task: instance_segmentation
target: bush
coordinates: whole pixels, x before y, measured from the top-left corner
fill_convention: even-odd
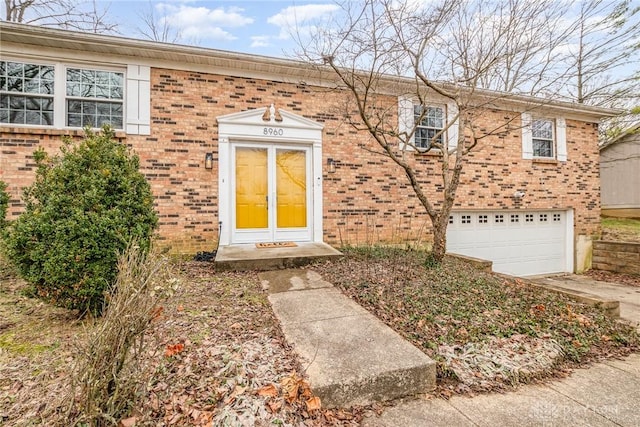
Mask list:
[[[154,251],[143,252],[137,244],[130,244],[120,258],[118,264],[118,274],[111,300],[102,317],[88,333],[86,339],[81,342],[71,374],[71,395],[67,396],[69,425],[116,425],[118,419],[128,414],[131,409],[135,408],[145,393],[145,388],[153,369],[145,357],[156,344],[145,340],[147,334],[153,327],[153,321],[160,316],[163,301],[170,297],[177,287],[177,279],[172,278],[167,260]]]
[[[25,212],[9,226],[6,241],[7,252],[23,278],[34,285],[37,296],[56,305],[95,314],[102,313],[106,293],[114,283],[117,275],[117,256],[133,238],[144,248],[148,248],[152,233],[157,224],[157,217],[153,209],[153,200],[149,184],[139,170],[139,159],[122,144],[115,140],[113,131],[105,126],[100,133],[95,133],[87,129],[85,139],[77,143],[66,139],[59,155],[49,158],[43,150],[36,151],[34,155],[37,166],[36,181],[24,191]]]
[[[6,225],[6,216],[8,208],[9,199],[9,195],[6,191],[7,185],[4,181],[0,181],[0,235],[4,229]]]

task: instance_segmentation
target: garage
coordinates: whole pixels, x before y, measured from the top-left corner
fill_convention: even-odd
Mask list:
[[[493,261],[493,270],[496,272],[519,276],[566,272],[573,271],[573,243],[572,228],[573,220],[572,211],[526,211],[455,211],[450,217],[447,233],[447,252]]]

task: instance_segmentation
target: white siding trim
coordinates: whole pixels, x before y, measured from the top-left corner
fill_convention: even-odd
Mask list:
[[[567,162],[567,152],[566,129],[566,120],[562,117],[558,117],[560,118],[556,118],[556,136],[557,158],[558,161]]]
[[[399,138],[400,150],[414,151],[413,145],[405,144],[406,141],[412,142],[414,138],[414,133],[411,132],[415,129],[414,114],[414,104],[411,98],[404,96],[398,96],[398,134],[407,133],[406,140]]]
[[[522,159],[533,159],[533,153],[532,130],[531,126],[532,122],[532,118],[531,114],[523,112],[521,113],[522,141]]]
[[[126,85],[126,120],[125,129],[128,134],[150,135],[150,67],[146,66],[128,64],[127,68]]]
[[[450,151],[456,149],[458,144],[458,139],[459,131],[458,127],[459,123],[459,118],[446,130],[446,134],[448,141],[448,148]],[[458,113],[458,109],[456,103],[447,103],[447,125]]]

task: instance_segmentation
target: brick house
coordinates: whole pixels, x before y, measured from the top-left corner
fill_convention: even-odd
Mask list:
[[[223,245],[273,241],[324,242],[334,245],[408,241],[429,242],[431,223],[413,193],[402,171],[387,159],[362,148],[372,144],[369,136],[346,125],[338,109],[346,94],[335,89],[331,79],[301,62],[206,49],[4,23],[0,23],[0,179],[8,183],[11,199],[9,219],[19,214],[21,189],[33,181],[33,151],[39,147],[55,152],[63,135],[82,137],[82,125],[109,122],[118,130],[116,135],[139,155],[142,169],[155,193],[160,240],[178,253],[193,253]],[[612,115],[609,110],[520,96],[499,95],[482,116],[483,124],[508,119],[513,125],[482,143],[468,158],[448,230],[448,250],[494,261],[495,270],[517,274],[530,274],[582,270],[590,264],[591,238],[599,233],[600,209],[597,132],[599,119]],[[413,151],[406,154],[417,166],[432,195],[439,184],[434,155]],[[391,106],[397,105],[398,117],[413,113],[413,103],[392,89],[380,95]],[[448,104],[434,96],[431,108],[437,120],[424,124],[424,133],[432,131],[450,111]]]

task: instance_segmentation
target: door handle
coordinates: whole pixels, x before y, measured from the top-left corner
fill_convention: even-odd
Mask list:
[[[265,196],[266,206],[267,211],[269,208],[269,202],[268,195]]]

